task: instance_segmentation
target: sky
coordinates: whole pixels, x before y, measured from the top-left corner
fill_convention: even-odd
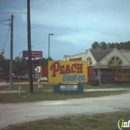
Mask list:
[[[48,34],[53,33],[50,37],[50,56],[55,60],[62,60],[64,55],[72,55],[84,52],[92,47],[91,46],[95,41],[100,42],[112,43],[113,42],[123,42],[130,41],[130,0],[30,0],[31,27],[31,39],[32,51],[43,51],[43,58],[48,58]],[[12,14],[14,15],[13,38],[13,58],[18,57],[18,56],[22,57],[23,50],[28,50],[27,31],[27,0],[0,0],[0,52],[3,48],[5,52],[3,56],[7,59],[10,59],[10,31],[9,20]]]

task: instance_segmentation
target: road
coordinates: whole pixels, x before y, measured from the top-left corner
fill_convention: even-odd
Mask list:
[[[86,114],[103,113],[107,112],[124,111],[130,111],[130,92],[129,92],[125,94],[123,94],[110,96],[91,98],[74,99],[55,101],[44,101],[29,103],[20,103],[14,104],[10,103],[4,104],[5,103],[0,103],[0,129],[1,129],[13,124],[19,123],[32,121],[40,119],[44,119],[52,117],[56,117],[61,116],[73,114]]]

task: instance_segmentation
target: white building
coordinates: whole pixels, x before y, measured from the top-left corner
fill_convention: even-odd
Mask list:
[[[99,77],[100,83],[114,83],[115,81],[115,74],[114,76],[113,72],[108,65],[108,62],[116,66],[120,67],[120,72],[122,73],[119,75],[123,77],[120,79],[121,82],[129,83],[130,81],[130,51],[126,50],[119,50],[115,48],[114,49],[102,50],[93,49],[89,49],[88,51],[81,53],[73,55],[65,55],[62,60],[66,61],[77,60],[87,61],[89,66],[91,66],[93,70],[93,75]],[[124,77],[122,76],[126,76]],[[126,78],[128,79],[125,79]]]

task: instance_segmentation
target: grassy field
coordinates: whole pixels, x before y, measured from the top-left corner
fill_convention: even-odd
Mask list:
[[[47,119],[36,121],[31,122],[27,123],[18,124],[10,126],[6,129],[11,130],[118,130],[117,124],[119,119],[122,118],[126,121],[130,120],[130,113],[128,112],[116,112],[112,113],[97,114],[91,115],[72,115],[64,117],[56,118]],[[126,130],[130,129],[130,128],[126,129],[127,128],[123,128]],[[4,128],[3,130],[5,130]]]
[[[23,91],[21,95],[20,95],[17,93],[12,93],[2,94],[0,93],[1,104],[2,103],[9,103],[26,102],[42,101],[47,100],[63,100],[75,98],[81,98],[98,97],[112,95],[124,93],[126,93],[126,90],[114,91],[109,91],[105,92],[107,91],[102,92],[98,91],[90,92],[84,92],[84,94],[79,94],[71,95],[73,94],[66,95],[56,94],[52,92],[53,88],[53,85],[49,84],[43,84],[43,86],[42,91],[39,90],[36,83],[34,86],[34,92],[33,94],[29,92],[30,88],[29,89],[29,85],[25,84],[15,84],[14,86],[14,90],[18,90],[20,85],[22,87],[22,91]],[[103,85],[94,87],[94,86],[85,85],[84,88],[85,89],[95,89],[96,87],[96,89],[100,88],[98,89],[105,88],[103,89],[110,88],[130,88],[128,85],[123,86],[122,84],[122,86],[112,85]],[[7,87],[3,86],[4,87],[0,87],[0,90],[7,90]],[[47,91],[47,90],[51,90],[52,91]]]
[[[103,85],[96,86],[88,85],[84,85],[84,89],[97,89],[112,88],[129,88],[130,90],[130,85],[129,84],[127,85],[119,84],[121,85],[113,84],[101,84]],[[18,87],[21,86],[22,86],[22,89],[25,90],[29,91],[29,83],[27,84],[28,83],[18,82],[20,83],[15,83],[14,86],[14,90],[18,90]],[[52,84],[42,83],[43,87],[42,86],[42,90],[52,90],[53,89],[53,85]],[[37,82],[36,82],[32,85],[34,85],[34,90],[37,90],[37,85],[38,87]],[[4,87],[0,86],[0,90],[7,90],[7,87]]]
[[[96,114],[90,115],[83,114],[79,115],[71,115],[63,117],[58,117],[41,120],[25,123],[20,124],[12,125],[5,129],[2,130],[118,130],[117,124],[119,119],[124,118],[126,122],[127,121],[130,120],[130,112],[115,112],[113,113]],[[83,98],[98,97],[112,95],[124,93],[126,93],[126,91],[125,90],[119,91],[111,91],[105,92],[107,91],[101,92],[103,91],[86,92],[83,94],[67,95],[55,94],[52,92],[53,88],[54,87],[50,84],[44,84],[41,92],[39,89],[38,90],[36,83],[34,86],[34,92],[33,94],[29,92],[29,85],[25,84],[15,84],[14,86],[14,90],[18,90],[19,88],[19,86],[21,86],[23,91],[22,95],[17,94],[19,93],[4,94],[0,94],[0,99],[2,99],[2,101],[0,103],[9,103],[28,102],[40,101],[49,100],[63,100],[75,98]],[[129,88],[130,90],[130,86],[126,85],[119,85],[121,86],[115,85],[110,85],[92,86],[86,85],[85,84],[84,89],[97,89],[116,88]],[[0,90],[7,90],[7,87],[3,86],[3,88],[1,85]],[[52,91],[47,91],[47,90],[51,90]],[[127,130],[126,127],[125,130]]]

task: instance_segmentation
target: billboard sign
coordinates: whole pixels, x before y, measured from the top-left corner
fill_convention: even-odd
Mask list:
[[[31,56],[32,58],[39,57],[37,58],[42,58],[42,51],[31,51]],[[29,56],[29,52],[27,51],[23,51],[23,57],[28,57]]]
[[[48,82],[61,83],[70,83],[74,82],[72,83],[88,82],[88,69],[87,62],[85,61],[48,61]]]

